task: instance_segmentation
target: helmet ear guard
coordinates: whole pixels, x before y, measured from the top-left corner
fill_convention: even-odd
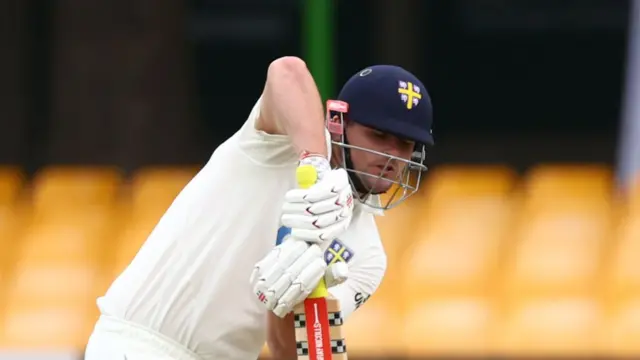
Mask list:
[[[385,195],[386,201],[377,205],[372,202],[367,202],[368,206],[384,210],[393,208],[418,191],[422,173],[428,170],[424,163],[426,156],[426,146],[417,143],[410,159],[400,158],[373,150],[349,144],[345,132],[345,116],[349,110],[349,104],[339,100],[328,100],[326,104],[326,127],[332,138],[331,143],[340,147],[342,151],[342,166],[349,174],[350,181],[353,188],[359,194],[355,197],[363,203],[372,195],[380,195],[372,191],[378,181],[392,182],[393,186]],[[395,161],[404,163],[404,170],[394,179],[384,177],[384,171],[377,175],[371,174],[354,169],[350,155],[352,150],[364,151],[387,158],[388,164]],[[376,180],[371,189],[364,185],[363,177]]]
[[[412,163],[416,163],[422,165],[420,168],[424,167],[424,171],[428,171],[428,166],[424,165],[424,161],[426,158],[426,145],[422,144],[416,143],[414,150],[411,157],[411,162],[407,165],[410,166],[417,166]]]
[[[326,126],[331,135],[344,135],[344,114],[348,114],[349,107],[348,103],[342,101],[336,100],[328,100],[326,104]],[[334,121],[334,116],[331,115],[337,113],[338,113],[338,121]]]

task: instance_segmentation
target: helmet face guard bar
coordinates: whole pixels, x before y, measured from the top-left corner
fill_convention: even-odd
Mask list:
[[[342,151],[342,167],[348,172],[352,188],[358,192],[356,198],[363,203],[369,196],[378,194],[374,192],[377,184],[388,183],[393,184],[387,192],[386,200],[379,205],[367,203],[368,206],[384,210],[390,209],[400,204],[409,197],[419,190],[422,173],[428,170],[424,163],[426,156],[426,149],[424,144],[417,144],[415,149],[410,159],[402,158],[365,148],[349,144],[346,138],[344,128],[344,115],[348,113],[349,106],[346,102],[335,100],[328,100],[326,105],[326,126],[332,137],[331,143],[340,147]],[[362,151],[388,159],[386,165],[378,175],[352,169],[349,165],[350,151]],[[384,176],[385,169],[393,163],[401,165],[403,170],[392,178]],[[375,180],[372,186],[366,186],[364,179]],[[337,122],[331,115],[338,115]],[[340,140],[335,140],[338,136]]]

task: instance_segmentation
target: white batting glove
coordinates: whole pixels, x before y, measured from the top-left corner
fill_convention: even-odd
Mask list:
[[[323,275],[328,288],[344,282],[348,276],[348,268],[346,263],[340,262],[327,266],[324,260],[322,249],[316,244],[311,244],[295,239],[290,238],[277,246],[262,260],[256,264],[250,279],[255,296],[269,311],[273,311],[278,317],[283,317],[292,311],[295,306],[305,300],[319,282]]]
[[[347,172],[343,169],[331,169],[328,159],[318,155],[314,155],[301,158],[300,165],[313,165],[318,173],[318,181],[308,189],[292,189],[285,194],[285,201],[282,207],[281,223],[285,226],[291,228],[291,237],[313,243],[319,243],[334,239],[347,229],[352,218],[354,204],[352,191]]]

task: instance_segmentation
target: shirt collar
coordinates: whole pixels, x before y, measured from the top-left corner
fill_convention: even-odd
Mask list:
[[[371,195],[363,202],[357,202],[357,206],[361,208],[364,212],[370,213],[377,216],[384,216],[384,211],[381,207],[381,201],[379,195]]]

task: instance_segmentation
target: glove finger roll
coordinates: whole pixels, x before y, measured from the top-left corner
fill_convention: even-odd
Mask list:
[[[293,310],[293,307],[306,298],[324,275],[326,265],[322,259],[315,259],[306,267],[300,275],[278,300],[278,303],[273,310],[276,315],[282,317]]]
[[[281,209],[283,214],[297,214],[310,216],[313,215],[318,215],[338,210],[345,206],[346,200],[346,195],[344,200],[340,201],[338,194],[335,194],[330,198],[313,203],[294,203],[284,202]]]

